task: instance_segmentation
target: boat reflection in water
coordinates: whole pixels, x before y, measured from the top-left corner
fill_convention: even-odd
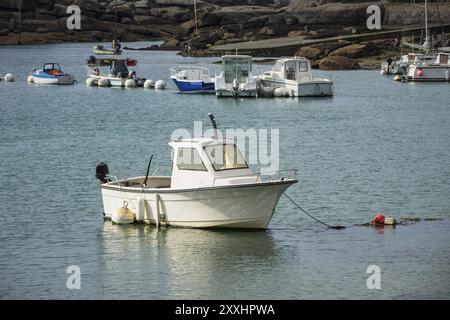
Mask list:
[[[282,268],[281,264],[284,260],[278,256],[284,252],[276,248],[271,232],[222,229],[188,229],[164,227],[157,228],[145,224],[123,225],[104,223],[102,227],[101,238],[102,245],[99,268],[103,270],[99,284],[103,289],[106,297],[118,297],[122,295],[128,298],[136,297],[153,299],[206,298],[232,298],[233,292],[238,296],[242,289],[268,295],[266,283],[260,275],[255,277],[255,269],[259,273],[271,273]]]

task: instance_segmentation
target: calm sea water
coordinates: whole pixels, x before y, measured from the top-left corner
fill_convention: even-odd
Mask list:
[[[160,91],[138,89],[87,88],[84,83],[86,72],[84,61],[91,53],[92,44],[61,44],[0,48],[0,73],[13,72],[18,82],[0,84],[0,299],[32,298],[169,299],[334,299],[431,298],[448,299],[450,295],[450,84],[409,84],[395,82],[373,71],[323,72],[335,80],[335,97],[322,99],[217,99],[214,95],[188,96],[176,93],[169,79],[168,68],[173,65],[192,63],[217,69],[216,58],[187,59],[170,52],[124,52],[139,61],[136,71],[145,78],[164,79],[172,90]],[[167,144],[174,128],[193,128],[193,121],[203,120],[206,127],[208,111],[214,113],[221,128],[274,128],[280,130],[280,168],[297,168],[300,182],[287,191],[311,213],[329,223],[350,226],[344,230],[327,230],[298,211],[283,197],[266,232],[214,231],[168,228],[159,230],[149,226],[119,226],[103,221],[99,186],[94,176],[96,163],[107,161],[112,173],[120,177],[144,175],[150,153],[155,155],[152,167],[169,174],[170,150]],[[60,63],[65,71],[74,74],[80,84],[67,87],[40,87],[27,84],[26,79],[32,68],[54,61]],[[380,230],[352,225],[369,221],[377,211],[395,217],[429,217],[442,219]],[[77,264],[81,270],[81,290],[66,289],[66,267]],[[368,266],[375,264],[381,268],[381,290],[369,290],[366,285]],[[270,68],[259,64],[258,69]]]

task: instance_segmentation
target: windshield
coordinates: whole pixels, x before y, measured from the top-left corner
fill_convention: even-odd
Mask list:
[[[238,169],[249,168],[244,158],[240,152],[236,144],[219,144],[221,145],[206,146],[205,150],[215,170],[218,171],[234,169]]]
[[[232,83],[235,78],[240,82],[245,82],[251,71],[251,64],[248,58],[228,58],[224,60],[225,82],[228,83]]]

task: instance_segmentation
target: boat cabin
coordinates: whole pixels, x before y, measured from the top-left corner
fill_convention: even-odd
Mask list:
[[[128,77],[129,71],[127,67],[127,60],[125,59],[115,59],[111,60],[111,66],[110,71],[113,76],[121,78],[125,78]]]
[[[63,73],[61,69],[59,64],[57,63],[46,63],[45,65],[44,63],[43,71],[48,74],[53,75],[62,75]]]
[[[211,80],[210,72],[208,68],[196,66],[176,66],[178,67],[173,67],[169,69],[170,71],[171,77],[176,79],[179,80],[194,81],[198,81],[200,80],[206,82],[210,82]]]
[[[192,188],[228,185],[239,183],[253,183],[259,181],[258,176],[254,175],[234,141],[220,140],[209,138],[201,138],[197,139],[185,139],[178,141],[173,141],[168,144],[173,148],[172,158],[173,164],[171,182],[171,188]]]
[[[312,81],[312,76],[310,62],[308,59],[301,57],[296,57],[294,58],[286,58],[277,60],[277,61],[270,71],[265,72],[264,75],[270,77],[275,80],[290,80],[298,82],[305,81]]]
[[[225,79],[225,83],[232,83],[236,79],[240,83],[245,83],[252,71],[252,57],[247,55],[226,55],[222,57],[222,69],[224,73]]]
[[[446,53],[438,53],[435,63],[438,64],[444,65],[448,65],[450,64],[449,57],[450,54]]]

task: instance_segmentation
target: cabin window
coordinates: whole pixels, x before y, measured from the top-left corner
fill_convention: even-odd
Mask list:
[[[205,150],[213,166],[216,171],[220,171],[234,169],[238,169],[249,168],[244,158],[238,148],[236,144],[221,144],[219,145],[214,145],[205,147]]]
[[[286,79],[291,80],[296,80],[296,74],[295,65],[295,61],[287,61],[285,64]]]
[[[305,61],[300,61],[299,64],[299,72],[307,72],[308,70],[308,63]]]
[[[224,60],[225,83],[232,83],[235,78],[240,82],[245,82],[247,79],[251,70],[251,64],[247,58],[231,58]]]
[[[183,147],[178,149],[177,162],[177,166],[179,170],[186,170],[203,171],[207,171],[206,167],[205,167],[201,158],[198,152],[195,148],[183,148]]]

